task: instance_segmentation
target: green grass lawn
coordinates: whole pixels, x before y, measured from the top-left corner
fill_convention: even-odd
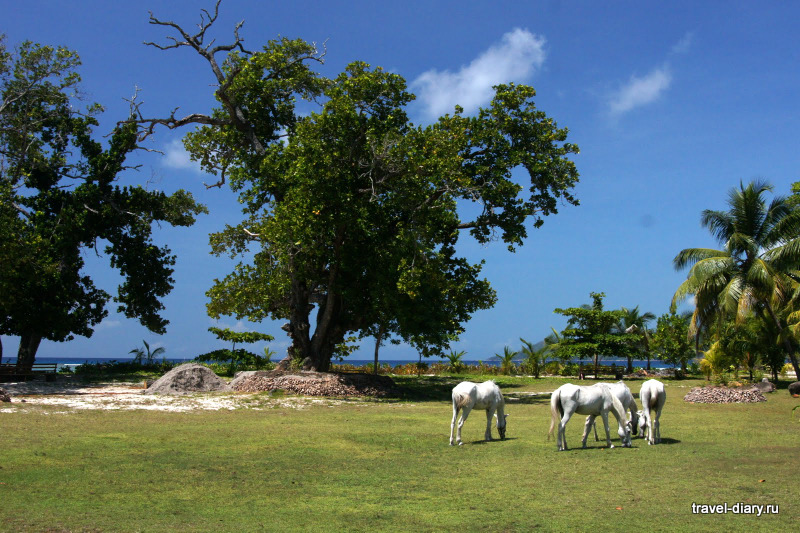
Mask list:
[[[550,422],[549,401],[543,398],[508,401],[508,440],[482,443],[485,415],[474,411],[463,429],[464,447],[448,447],[451,407],[448,396],[455,379],[398,377],[408,399],[401,401],[353,401],[298,410],[284,407],[219,412],[73,411],[44,407],[0,415],[0,530],[9,531],[617,531],[641,529],[655,531],[787,531],[795,529],[800,518],[800,490],[796,474],[800,465],[800,418],[790,410],[799,402],[782,389],[761,404],[693,405],[681,400],[696,381],[666,381],[668,400],[661,420],[663,444],[652,447],[635,438],[633,449],[606,449],[591,436],[588,449],[579,449],[584,417],[575,417],[566,429],[571,451],[557,452],[554,438],[546,441]],[[692,504],[778,504],[777,516],[692,515]],[[505,393],[552,390],[564,380],[497,377]],[[637,394],[642,382],[632,381],[631,388]]]

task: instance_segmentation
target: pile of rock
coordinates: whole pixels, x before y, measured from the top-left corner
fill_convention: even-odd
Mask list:
[[[228,384],[207,367],[196,363],[187,363],[175,367],[148,387],[144,394],[187,394],[197,392],[224,391],[229,390]]]
[[[396,386],[393,380],[386,376],[378,376],[366,374],[350,374],[307,372],[303,372],[279,375],[266,372],[249,372],[238,375],[231,383],[231,387],[234,391],[247,392],[273,391],[278,389],[297,394],[316,396],[360,396],[383,397],[393,396],[397,394]]]
[[[684,397],[684,401],[695,403],[754,403],[766,401],[766,397],[757,388],[738,388],[716,387],[698,387],[694,388]]]

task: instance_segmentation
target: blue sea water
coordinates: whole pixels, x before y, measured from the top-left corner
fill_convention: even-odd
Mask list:
[[[44,357],[35,359],[37,363],[57,363],[59,367],[64,366],[74,367],[83,364],[92,364],[116,362],[131,362],[133,358],[105,358]],[[346,359],[340,362],[334,360],[334,364],[350,364],[358,367],[373,363],[373,360]],[[388,364],[392,367],[416,362],[419,360],[403,360],[391,359],[379,361],[381,365]],[[628,364],[625,359],[603,359],[600,364],[607,366],[614,365],[624,367]],[[657,360],[651,360],[651,368],[669,368],[673,366]],[[167,358],[165,359],[157,359],[156,362],[166,361],[173,363],[181,363],[190,362],[192,359],[179,359]],[[494,366],[499,366],[500,362],[497,358],[490,358],[482,361],[485,365]],[[422,359],[425,364],[441,363],[446,364],[447,359]],[[646,368],[647,360],[634,360],[632,366]],[[16,357],[3,358],[3,363],[16,363]],[[479,365],[479,360],[467,360],[462,363],[469,365]],[[591,363],[584,361],[584,366],[590,367]]]

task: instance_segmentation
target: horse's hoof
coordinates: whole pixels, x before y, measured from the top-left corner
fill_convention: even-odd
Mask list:
[[[615,446],[613,444],[608,447],[611,449],[613,449]]]
[[[463,446],[463,442],[458,442],[459,447],[460,446]]]

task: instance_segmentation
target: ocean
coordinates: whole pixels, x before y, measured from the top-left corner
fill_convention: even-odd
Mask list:
[[[44,357],[35,359],[37,363],[56,363],[60,369],[62,366],[73,367],[83,364],[92,364],[116,362],[130,362],[134,358],[103,358]],[[359,367],[372,364],[374,360],[358,359],[346,359],[342,361],[334,361],[334,364],[349,364]],[[418,359],[408,360],[387,359],[378,361],[381,365],[388,364],[393,367],[395,366],[418,362]],[[626,359],[602,359],[601,364],[605,366],[614,365],[624,367],[628,364]],[[651,368],[670,368],[673,366],[660,361],[651,359]],[[177,364],[193,361],[190,359],[182,359],[164,358],[155,360],[157,362],[166,361]],[[500,361],[493,356],[481,362],[490,366],[500,366]],[[423,363],[429,364],[440,363],[447,364],[447,359],[434,359],[423,359]],[[647,360],[634,360],[632,366],[646,368]],[[480,360],[467,360],[463,361],[465,365],[478,365]],[[3,358],[3,363],[16,363],[16,357]],[[584,366],[590,367],[591,362],[584,361]]]

